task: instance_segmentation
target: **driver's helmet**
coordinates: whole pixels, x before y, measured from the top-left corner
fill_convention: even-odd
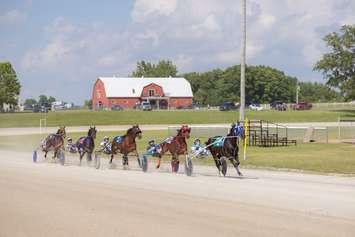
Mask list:
[[[70,136],[69,138],[68,136],[67,141],[71,143],[72,142],[72,138]]]
[[[104,136],[103,140],[104,142],[108,142],[109,141],[109,137],[108,136]]]
[[[199,145],[201,141],[200,142],[200,138],[199,140],[198,138],[194,140],[194,145]]]
[[[155,141],[153,140],[151,140],[147,143],[150,145],[154,145],[155,143]]]

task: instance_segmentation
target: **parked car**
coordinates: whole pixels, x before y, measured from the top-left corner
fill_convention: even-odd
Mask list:
[[[40,105],[36,104],[34,104],[32,108],[32,111],[35,113],[37,113],[41,111],[41,109]]]
[[[152,109],[152,107],[150,103],[151,102],[145,101],[141,103],[141,109],[144,111],[151,111]]]
[[[307,102],[300,102],[296,104],[294,104],[292,105],[292,109],[297,110],[310,110],[312,108],[312,104]]]
[[[262,111],[263,109],[263,107],[256,103],[253,103],[249,105],[249,108],[252,110],[258,111]]]
[[[32,105],[26,104],[28,105],[24,105],[23,110],[26,111],[32,111],[33,109],[33,105]]]
[[[48,113],[46,112],[51,111],[51,104],[47,103],[42,103],[40,106],[40,110],[41,112],[45,112]]]
[[[119,105],[113,105],[111,108],[111,110],[117,110],[115,111],[123,110],[123,107]]]
[[[231,102],[225,102],[219,106],[219,110],[222,111],[224,111],[235,110],[239,108],[239,103],[237,106],[235,103]]]
[[[270,102],[270,107],[273,109],[280,111],[285,111],[287,110],[287,106],[284,102],[280,101],[275,101],[271,103]]]

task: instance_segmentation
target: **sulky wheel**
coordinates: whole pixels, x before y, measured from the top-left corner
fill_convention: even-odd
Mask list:
[[[101,165],[100,157],[96,152],[95,155],[95,168],[98,169],[99,169]]]
[[[137,161],[140,168],[142,168],[142,160],[141,162],[142,157],[141,159],[138,155],[137,157]]]
[[[220,160],[220,165],[221,171],[224,177],[226,175],[227,169],[227,162],[225,158],[223,157],[221,157]]]
[[[66,164],[65,163],[65,154],[63,150],[60,150],[58,156],[61,166],[62,165]]]
[[[33,162],[37,163],[35,162],[37,162],[37,150],[35,150],[34,149],[32,158]]]
[[[148,168],[148,161],[146,156],[144,155],[140,160],[141,167],[143,172],[147,172]]]
[[[188,155],[186,155],[185,162],[185,173],[187,176],[191,176],[193,172],[193,166],[191,157]]]

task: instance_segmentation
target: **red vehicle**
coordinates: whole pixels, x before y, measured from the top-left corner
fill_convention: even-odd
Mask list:
[[[310,110],[312,108],[312,104],[307,102],[299,102],[299,103],[292,105],[292,109],[297,110]]]

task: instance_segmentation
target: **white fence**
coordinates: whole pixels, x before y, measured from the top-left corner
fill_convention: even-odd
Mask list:
[[[343,102],[342,103],[338,102],[333,102],[335,103],[312,103],[312,109],[319,109],[332,110],[351,109],[355,109],[355,103]],[[270,104],[261,104],[262,107],[267,110],[267,109],[271,109]],[[287,107],[290,108],[292,104],[296,104],[294,103],[289,103],[288,102]]]

